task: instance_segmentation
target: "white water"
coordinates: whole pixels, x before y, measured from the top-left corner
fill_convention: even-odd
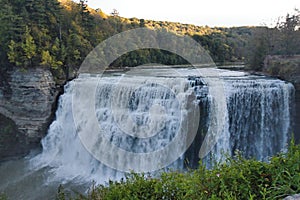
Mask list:
[[[109,179],[118,180],[124,175],[121,171],[128,171],[132,170],[143,172],[153,171],[165,167],[183,169],[183,154],[189,134],[195,132],[197,121],[197,102],[194,91],[186,77],[157,77],[157,71],[155,76],[121,76],[102,77],[99,82],[99,77],[82,76],[78,79],[67,84],[65,88],[65,94],[61,97],[57,114],[57,118],[50,127],[48,135],[43,141],[43,153],[34,159],[34,166],[51,166],[57,180],[72,180],[76,179],[95,180],[101,184]],[[290,103],[292,96],[293,86],[282,81],[257,77],[231,77],[230,73],[223,71],[223,85],[217,81],[218,78],[206,71],[205,81],[209,83],[209,88],[219,88],[214,90],[210,89],[207,97],[210,105],[207,135],[201,146],[199,157],[204,158],[209,152],[216,160],[221,160],[225,153],[232,155],[236,149],[244,152],[246,157],[253,157],[262,160],[284,149],[287,144],[290,125]],[[90,90],[97,90],[93,93],[88,93],[84,89],[84,95],[78,91],[79,84],[87,84],[99,84]],[[94,111],[97,117],[92,125],[86,125],[86,119],[91,120]],[[175,140],[177,150],[166,148]],[[95,94],[95,101],[90,101],[85,95]],[[112,147],[101,141],[103,137],[110,142]],[[75,98],[79,98],[74,106]],[[109,155],[103,159],[103,154]],[[88,106],[91,102],[95,106]],[[74,117],[74,108],[77,113]],[[196,89],[201,93],[201,88]],[[180,144],[181,140],[184,145]]]
[[[184,153],[193,138],[192,134],[196,132],[199,121],[198,104],[195,96],[203,89],[192,86],[186,77],[158,77],[158,72],[151,72],[151,76],[137,75],[99,77],[84,75],[66,85],[64,95],[61,96],[56,120],[52,123],[47,136],[42,142],[44,151],[32,161],[37,168],[44,166],[50,166],[54,175],[54,180],[95,180],[100,184],[110,179],[117,180],[124,176],[123,171],[128,172],[132,170],[143,172],[155,171],[162,168],[183,169]],[[219,77],[215,77],[211,71],[205,71],[206,77],[203,81],[208,83],[210,89],[206,99],[209,103],[209,116],[207,133],[199,152],[199,157],[203,158],[208,154],[221,161],[225,154],[232,155],[236,149],[242,151],[246,157],[253,157],[262,160],[284,149],[287,144],[290,125],[290,106],[293,90],[293,86],[282,81],[253,76],[244,76],[241,72],[239,78],[233,77],[226,71],[221,71],[222,82],[218,82]],[[95,95],[94,101],[85,97],[90,95]],[[88,89],[78,90],[81,85]],[[90,88],[91,84],[96,85]],[[174,147],[169,147],[174,143]]]
[[[245,79],[228,79],[225,81],[227,94],[227,104],[229,116],[228,124],[230,124],[229,133],[230,131],[230,148],[232,151],[237,150],[244,152],[245,157],[253,157],[259,160],[265,160],[269,157],[282,150],[286,149],[291,132],[291,114],[294,95],[294,89],[293,85],[276,79],[268,79],[259,77],[249,78]]]
[[[129,169],[133,166],[146,171],[157,168],[183,170],[185,155],[181,153],[189,143],[190,135],[199,126],[198,105],[199,101],[206,101],[209,105],[209,116],[207,120],[207,134],[203,141],[195,141],[199,153],[195,157],[205,158],[207,163],[206,154],[222,161],[224,151],[231,156],[236,149],[243,151],[246,157],[255,157],[262,160],[280,151],[285,149],[289,136],[291,124],[291,108],[294,90],[292,85],[279,80],[264,77],[252,76],[242,73],[218,70],[213,72],[203,71],[206,76],[202,81],[208,84],[209,94],[206,87],[192,85],[193,80],[188,80],[188,76],[198,76],[198,72],[185,69],[177,69],[176,73],[171,72],[167,69],[159,70],[150,70],[145,72],[138,71],[127,76],[114,76],[102,77],[95,90],[78,91],[78,83],[95,83],[96,77],[84,76],[68,83],[65,87],[65,92],[60,98],[55,120],[50,126],[47,136],[42,140],[43,152],[28,161],[19,163],[15,162],[9,162],[0,166],[0,175],[4,181],[0,183],[0,191],[5,191],[14,199],[42,199],[53,198],[53,194],[60,183],[75,185],[89,183],[94,179],[98,183],[104,183],[110,179],[117,180],[124,177],[124,173],[112,168],[124,168]],[[156,160],[151,164],[120,155],[111,159],[114,163],[103,164],[98,160],[102,153],[114,154],[115,147],[131,153],[136,154],[159,152]],[[99,135],[112,143],[114,147],[103,153],[103,143],[99,142]],[[86,126],[88,117],[96,116],[94,122],[99,125],[94,127]],[[89,105],[88,98],[80,98],[86,94],[91,94],[96,93],[93,104]],[[17,171],[14,165],[19,166],[19,171],[14,176],[6,171],[12,170]],[[162,153],[172,141],[178,148],[172,148]],[[38,195],[32,196],[35,187],[42,192]],[[172,164],[156,166],[163,161]],[[24,183],[35,182],[24,188]],[[13,192],[10,188],[16,188]]]
[[[158,78],[152,77],[150,81],[142,77],[102,77],[99,82],[98,78],[85,76],[67,84],[65,88],[65,92],[61,97],[56,115],[57,119],[51,124],[47,137],[42,140],[43,152],[31,161],[36,169],[45,166],[50,166],[54,175],[53,180],[95,180],[100,184],[110,179],[117,180],[125,175],[116,169],[127,172],[132,169],[142,172],[154,171],[164,167],[179,169],[183,169],[183,159],[176,160],[182,156],[190,140],[188,132],[197,132],[197,114],[199,110],[194,92],[186,78]],[[90,110],[86,110],[90,102],[84,103],[81,97],[74,106],[74,98],[77,98],[76,90],[79,84],[88,83],[97,83],[95,106],[91,106]],[[93,111],[97,117],[95,126],[85,126],[85,119],[94,117]],[[103,153],[108,155],[109,160],[101,158]],[[104,146],[103,140],[109,141],[111,145]],[[77,118],[73,116],[75,109],[77,113]],[[124,152],[130,152],[129,156],[122,154]],[[80,130],[76,131],[76,125]],[[85,109],[85,113],[80,112]],[[120,154],[118,148],[122,150]]]

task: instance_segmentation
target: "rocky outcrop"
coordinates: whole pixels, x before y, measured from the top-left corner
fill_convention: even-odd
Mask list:
[[[52,76],[50,70],[39,68],[34,68],[30,69],[15,69],[5,74],[1,73],[0,90],[0,121],[1,119],[0,128],[0,161],[8,157],[23,155],[29,152],[33,147],[37,147],[41,139],[45,134],[50,123],[54,112],[54,107],[58,93]]]

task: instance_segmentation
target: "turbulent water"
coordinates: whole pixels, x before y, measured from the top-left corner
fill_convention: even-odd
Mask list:
[[[60,183],[75,185],[82,189],[84,184],[94,180],[100,183],[104,183],[110,179],[118,180],[131,169],[153,173],[168,169],[181,170],[185,169],[187,159],[191,166],[196,166],[199,160],[203,158],[209,167],[210,156],[222,161],[224,153],[231,155],[237,150],[242,151],[246,157],[254,157],[260,160],[265,160],[270,156],[285,149],[288,142],[291,124],[291,115],[294,89],[292,85],[283,81],[260,76],[253,76],[240,72],[232,72],[212,69],[208,70],[168,69],[146,69],[128,74],[115,73],[101,77],[92,75],[83,75],[67,84],[64,93],[60,98],[55,120],[51,125],[47,135],[42,141],[43,149],[42,153],[26,161],[19,161],[21,166],[20,176],[14,176],[12,181],[5,173],[14,162],[1,165],[0,176],[9,183],[0,183],[0,189],[6,191],[14,197],[22,198],[22,192],[12,192],[7,188],[16,187],[24,187],[25,182],[36,182],[44,188],[52,188],[41,192],[47,194]]]

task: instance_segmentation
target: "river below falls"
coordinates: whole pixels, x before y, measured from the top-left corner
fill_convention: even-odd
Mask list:
[[[73,194],[80,193],[86,193],[91,183],[84,183],[75,180],[68,182],[50,180],[54,175],[50,167],[45,167],[40,169],[34,170],[30,167],[30,162],[31,156],[25,158],[3,162],[4,163],[0,163],[0,191],[9,199],[14,200],[18,199],[19,200],[34,200],[43,199],[48,200],[55,199],[58,191],[59,186],[61,185],[65,188],[67,193]]]

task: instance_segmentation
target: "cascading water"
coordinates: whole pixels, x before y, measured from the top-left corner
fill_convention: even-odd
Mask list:
[[[178,155],[178,159],[172,160],[172,164],[160,167],[179,169],[184,169],[184,158],[198,158],[190,160],[195,163],[199,161],[198,155],[202,158],[208,153],[218,159],[222,159],[222,153],[232,154],[236,150],[241,150],[246,157],[255,157],[262,160],[284,149],[288,141],[291,123],[290,117],[291,105],[294,90],[292,85],[279,80],[255,76],[251,76],[236,72],[236,78],[225,71],[219,71],[224,84],[217,86],[225,93],[219,93],[210,89],[218,85],[211,84],[219,77],[193,78],[186,76],[171,77],[147,76],[137,76],[123,77],[121,82],[117,76],[102,77],[96,88],[94,105],[96,120],[99,127],[90,127],[86,132],[101,131],[102,135],[97,133],[97,137],[81,133],[83,127],[87,127],[85,117],[88,115],[80,114],[74,118],[74,111],[79,112],[86,109],[86,102],[78,103],[74,106],[74,98],[82,93],[76,91],[76,83],[96,78],[92,76],[83,76],[76,80],[69,82],[65,87],[65,92],[60,99],[55,121],[51,124],[48,134],[43,140],[43,152],[32,160],[33,166],[38,169],[44,166],[50,167],[55,180],[95,180],[100,183],[112,179],[120,179],[124,174],[115,169],[120,167],[138,165],[140,170],[144,168],[148,171],[155,168],[155,166],[146,166],[137,159],[128,160],[133,157],[118,156],[110,159],[115,163],[112,167],[99,161],[98,156],[94,154],[103,144],[99,135],[119,149],[138,154],[157,152],[167,147],[177,136],[179,131],[184,133],[176,138],[183,143],[188,143],[188,135],[198,127],[196,139],[186,153]],[[172,148],[164,157],[171,157],[179,152]],[[196,117],[200,104],[201,115],[203,110],[209,114]],[[219,103],[223,95],[224,103]],[[184,149],[178,144],[178,149]],[[199,124],[199,119],[203,122]],[[209,159],[205,159],[207,163]]]
[[[281,151],[285,151],[287,147],[292,129],[292,111],[294,100],[294,86],[281,80],[268,78],[261,76],[251,76],[251,75],[235,77],[230,76],[230,73],[224,72],[222,76],[224,80],[224,85],[226,100],[226,109],[223,110],[227,112],[225,116],[226,120],[223,131],[218,137],[218,141],[208,156],[205,160],[208,166],[211,166],[209,162],[212,158],[220,161],[226,156],[234,155],[236,151],[242,152],[243,157],[266,161],[271,156]],[[210,106],[210,112],[214,112],[215,106]]]
[[[99,78],[91,76],[83,76],[65,85],[65,92],[60,99],[55,121],[51,124],[48,134],[42,141],[43,153],[34,158],[32,163],[35,167],[48,166],[52,167],[56,178],[63,180],[83,179],[88,180],[95,180],[101,183],[110,179],[119,179],[123,174],[113,169],[120,169],[128,164],[128,171],[133,168],[148,171],[155,171],[160,168],[165,167],[179,169],[183,168],[182,150],[189,141],[189,131],[197,133],[198,119],[197,114],[199,109],[194,90],[186,78],[178,78],[152,77],[150,81],[140,76],[128,77],[121,77],[122,82],[120,84],[120,77],[105,77]],[[97,119],[96,126],[86,126],[86,116],[79,112],[87,109],[85,104],[80,100],[74,106],[74,100],[77,96],[76,89],[82,82],[97,83],[95,103],[86,114],[92,119],[94,112]],[[101,155],[97,155],[104,145],[102,140],[108,141],[114,149],[105,148],[101,153],[107,153],[111,157],[106,165],[98,161]],[[154,154],[156,159],[144,163],[140,158],[136,159],[139,155],[147,157],[150,153]],[[132,157],[119,156],[123,152],[134,152]],[[160,155],[166,163],[157,162]],[[74,110],[77,112],[78,118],[74,117]],[[177,145],[169,145],[175,141]],[[166,151],[170,146],[174,149]],[[150,155],[148,159],[153,159]]]
[[[210,156],[221,161],[226,153],[231,156],[235,150],[241,150],[245,157],[254,157],[261,160],[265,160],[270,156],[285,149],[291,132],[291,112],[293,107],[294,89],[292,85],[283,81],[260,76],[254,76],[240,72],[234,72],[212,69],[198,73],[200,70],[164,68],[139,70],[131,74],[115,73],[103,76],[99,82],[97,75],[83,75],[65,85],[65,93],[60,97],[59,106],[56,112],[56,118],[50,126],[47,136],[42,140],[43,152],[32,158],[4,163],[0,165],[0,191],[4,191],[11,199],[54,199],[58,186],[63,183],[69,192],[76,191],[84,192],[89,186],[92,179],[102,184],[110,179],[118,180],[125,176],[123,171],[133,168],[140,170],[160,172],[155,169],[167,169],[184,170],[185,166],[196,167],[200,158],[210,167],[211,161]],[[94,89],[84,86],[96,83]],[[108,141],[110,146],[104,143]]]
[[[229,124],[230,140],[230,149],[232,154],[235,150],[243,151],[245,156],[249,158],[251,157],[260,160],[264,160],[275,153],[285,149],[288,142],[289,135],[291,132],[291,106],[293,103],[294,93],[294,89],[293,85],[274,79],[269,79],[258,77],[248,77],[245,79],[226,79],[227,103],[229,119],[228,124]]]

